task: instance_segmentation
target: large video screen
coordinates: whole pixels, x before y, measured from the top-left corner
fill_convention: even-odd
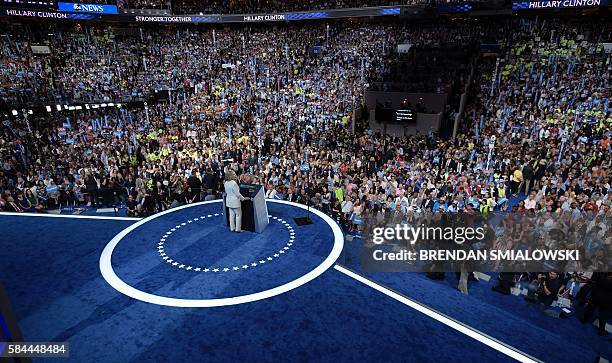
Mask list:
[[[396,111],[396,115],[395,120],[398,123],[404,123],[415,122],[413,110],[409,109],[400,109]]]

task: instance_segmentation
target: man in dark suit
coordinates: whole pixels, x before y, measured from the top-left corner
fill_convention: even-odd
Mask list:
[[[591,279],[593,283],[592,297],[588,304],[581,321],[583,323],[591,322],[595,309],[599,309],[598,316],[598,331],[599,335],[603,336],[608,334],[605,328],[607,322],[612,316],[612,272],[598,272],[600,273],[595,273]]]
[[[433,207],[434,203],[434,202],[431,198],[430,192],[426,192],[426,193],[425,197],[421,203],[421,210],[425,211],[429,210],[431,211]]]
[[[210,168],[207,168],[204,175],[203,182],[204,185],[207,190],[211,190],[216,191],[218,188],[218,179],[216,175],[214,174]]]
[[[194,202],[199,202],[200,200],[200,192],[201,194],[202,183],[199,178],[195,175],[195,170],[187,180],[187,183],[191,189],[191,195],[188,197]]]
[[[151,194],[149,190],[147,190],[144,196],[141,201],[140,208],[144,216],[149,216],[155,213],[155,208],[156,206],[155,201]]]

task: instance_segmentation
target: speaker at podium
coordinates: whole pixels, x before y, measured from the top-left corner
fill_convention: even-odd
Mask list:
[[[254,184],[241,183],[239,186],[241,195],[250,199],[241,201],[242,215],[242,230],[259,233],[263,232],[269,223],[267,206],[264,193],[263,186]],[[229,209],[226,205],[226,197],[224,193],[223,200],[223,206],[226,223],[229,227]]]

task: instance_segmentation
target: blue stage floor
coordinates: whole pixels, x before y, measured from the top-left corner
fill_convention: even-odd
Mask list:
[[[4,216],[0,216],[0,277],[10,297],[24,335],[28,341],[70,341],[70,358],[56,361],[91,362],[153,362],[191,360],[205,362],[260,361],[472,362],[513,361],[509,357],[471,337],[363,284],[333,268],[327,269],[319,276],[286,292],[257,301],[228,306],[201,308],[167,307],[137,300],[118,292],[101,276],[99,263],[103,248],[120,232],[132,225],[135,221],[55,217]],[[231,234],[224,226],[219,203],[179,210],[146,222],[123,237],[113,252],[113,268],[120,279],[146,293],[178,299],[203,300],[224,299],[266,291],[298,279],[324,263],[334,246],[333,230],[319,217],[314,217],[315,225],[297,227],[291,218],[303,215],[304,211],[292,206],[269,203],[269,214],[275,218],[262,236],[251,233]],[[452,303],[462,305],[476,303],[458,296]],[[176,265],[166,262],[162,253],[181,263]],[[160,254],[158,246],[164,235],[164,250]],[[499,329],[504,330],[504,321],[499,321]],[[429,306],[436,301],[420,301]]]
[[[316,269],[331,255],[335,240],[333,230],[319,215],[311,214],[314,224],[298,227],[292,219],[306,214],[305,210],[276,202],[268,202],[269,226],[260,234],[250,232],[233,233],[227,228],[220,201],[187,208],[170,210],[168,214],[159,214],[136,224],[134,229],[121,238],[112,253],[112,265],[118,278],[141,292],[174,299],[207,300],[233,299],[271,290],[289,284]],[[338,243],[335,254],[337,258],[342,250],[343,236],[338,228]],[[327,263],[328,268],[335,262],[335,258]]]

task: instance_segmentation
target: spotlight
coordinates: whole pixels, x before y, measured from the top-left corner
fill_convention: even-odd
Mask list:
[[[12,114],[15,116],[19,115],[18,114],[17,110],[12,110]]]
[[[47,112],[51,112],[51,106],[48,106],[47,104],[46,108]]]

